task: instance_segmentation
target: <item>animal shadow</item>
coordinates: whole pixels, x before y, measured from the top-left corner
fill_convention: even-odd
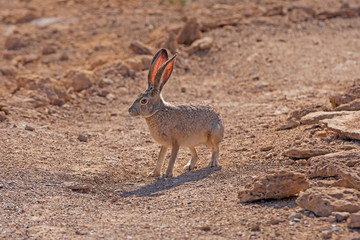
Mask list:
[[[211,168],[207,168],[194,171],[188,172],[173,178],[158,178],[156,182],[153,183],[140,188],[136,190],[125,192],[120,195],[123,197],[128,197],[134,195],[138,197],[155,197],[163,195],[162,191],[171,189],[179,186],[185,183],[191,182],[195,182],[203,179],[207,177],[217,171],[221,170],[221,167],[215,167]]]

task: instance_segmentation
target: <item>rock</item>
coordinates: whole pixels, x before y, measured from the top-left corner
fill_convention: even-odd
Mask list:
[[[155,47],[156,48],[165,48],[170,49],[171,53],[175,53],[177,48],[177,42],[176,37],[182,27],[181,25],[165,25],[153,31],[149,36],[148,44]]]
[[[332,212],[348,212],[352,213],[360,210],[360,192],[354,189],[333,187],[330,188],[326,187],[315,187],[307,189],[304,193],[303,191],[295,202],[302,208],[314,212],[316,216],[326,217],[330,216]]]
[[[90,191],[92,187],[89,185],[75,184],[77,185],[72,185],[67,188],[71,189],[73,191],[82,192],[86,192]]]
[[[347,112],[347,114],[342,115],[334,117],[331,119],[325,119],[321,121],[326,125],[328,129],[332,130],[339,134],[340,137],[349,139],[360,140],[360,111],[353,111],[351,112]]]
[[[268,145],[266,146],[262,147],[261,146],[260,151],[268,151],[274,148],[274,146],[272,145]]]
[[[349,103],[350,102],[358,98],[360,98],[360,80],[357,80],[348,88],[345,94],[340,94],[332,96],[329,97],[329,100],[333,107],[334,108],[340,105]]]
[[[154,54],[154,50],[150,47],[139,41],[135,41],[131,43],[129,47],[134,53],[142,55],[152,55]]]
[[[16,34],[12,35],[11,35],[6,38],[4,43],[4,47],[9,50],[17,50],[25,47],[29,45],[30,42],[28,38],[24,36],[20,36]]]
[[[278,126],[275,130],[277,131],[290,129],[295,128],[300,125],[300,123],[297,119],[293,118],[289,120],[286,124]]]
[[[350,151],[343,151],[315,157],[309,159],[310,171],[309,169],[308,176],[310,178],[318,178],[334,177],[341,178],[334,183],[333,182],[333,186],[352,188],[360,190],[360,152],[355,149]]]
[[[303,124],[312,124],[317,123],[321,120],[326,119],[330,119],[336,116],[342,116],[347,114],[349,113],[345,111],[327,112],[322,111],[318,112],[312,112],[302,117],[300,121]]]
[[[44,46],[42,49],[42,53],[43,55],[47,55],[51,54],[56,53],[56,47],[51,45],[46,45],[48,46]]]
[[[358,213],[354,213],[350,214],[349,218],[348,219],[348,227],[351,228],[360,228],[360,212],[356,212]]]
[[[131,69],[135,71],[140,71],[149,69],[150,63],[151,65],[152,57],[153,56],[148,55],[145,55],[141,56],[136,56],[132,58],[125,60],[125,64],[127,64],[130,68]]]
[[[280,199],[296,195],[297,194],[308,187],[308,183],[306,179],[305,175],[298,173],[286,171],[276,171],[278,172],[271,173],[255,178],[245,185],[245,187],[238,192],[238,197],[241,202],[249,202],[258,200],[263,199]]]
[[[300,120],[301,118],[302,117],[308,114],[309,113],[314,112],[314,110],[306,109],[302,109],[304,110],[296,110],[289,113],[288,120],[295,118],[296,120]]]
[[[203,38],[196,40],[193,42],[188,50],[188,52],[194,52],[204,50],[210,49],[213,45],[213,41],[214,41],[212,37],[203,37]]]
[[[70,70],[65,76],[64,84],[66,88],[68,88],[72,87],[74,91],[79,92],[85,89],[87,89],[91,87],[94,81],[94,77],[92,72],[90,71],[86,71]]]
[[[197,21],[196,18],[190,18],[185,24],[177,36],[177,43],[182,44],[188,45],[192,44],[195,40],[200,39],[201,35],[200,26]]]
[[[332,237],[332,233],[334,233],[330,230],[325,230],[321,232],[321,235],[322,239],[330,239]]]
[[[119,76],[119,75],[125,77],[130,76],[132,70],[130,70],[130,67],[121,60],[114,60],[116,61],[109,62],[95,69],[95,73],[96,75],[101,77],[102,78],[115,78]]]
[[[2,122],[6,120],[6,117],[4,112],[0,111],[0,122]]]
[[[9,24],[19,24],[29,22],[37,18],[39,18],[38,17],[35,11],[30,9],[20,8],[21,9],[16,9],[10,12],[4,16],[2,20],[6,23]]]
[[[261,226],[260,222],[252,222],[254,223],[250,223],[249,226],[250,230],[253,231],[260,231],[260,224]]]
[[[10,66],[0,66],[0,73],[6,76],[15,76],[17,71],[18,70],[14,67]]]
[[[295,6],[288,9],[288,13],[287,14],[290,21],[298,23],[301,22],[309,21],[310,20],[314,17],[315,17],[316,13],[312,8]]]
[[[35,130],[34,127],[30,126],[31,125],[26,125],[25,128],[25,130],[30,131],[34,131]]]
[[[65,89],[60,82],[52,78],[43,77],[38,75],[32,74],[24,74],[26,75],[21,75],[16,78],[16,85],[17,87],[15,93],[16,93],[21,89],[31,90],[26,92],[29,96],[35,100],[35,102],[39,102],[35,99],[40,98],[42,96],[46,97],[42,101],[41,99],[40,103],[35,103],[35,107],[45,105],[49,103],[54,105],[58,105],[60,106],[70,99]]]
[[[329,150],[311,149],[289,149],[291,150],[287,150],[284,154],[284,156],[291,158],[298,159],[307,159],[311,157],[327,154],[331,152]]]
[[[108,61],[107,59],[99,58],[96,59],[91,61],[89,65],[88,70],[92,71],[93,70],[98,67],[103,65],[107,63]]]
[[[275,7],[274,7],[266,11],[265,11],[263,15],[266,16],[270,17],[272,16],[276,16],[280,15],[281,16],[285,15],[285,13],[283,9],[283,6],[277,6]]]
[[[89,137],[81,134],[79,134],[78,139],[80,142],[87,142],[88,138]]]
[[[345,221],[349,217],[350,213],[346,212],[333,212],[332,215],[335,216],[336,221],[339,222]]]
[[[348,103],[344,104],[341,105],[333,109],[336,111],[356,111],[360,110],[360,99],[356,99]]]
[[[114,84],[113,80],[112,80],[108,78],[102,78],[99,83],[98,85],[100,88],[104,88],[110,86]]]

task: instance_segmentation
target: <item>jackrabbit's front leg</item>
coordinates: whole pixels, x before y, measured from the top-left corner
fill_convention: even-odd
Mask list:
[[[159,177],[161,174],[161,169],[163,165],[166,155],[168,148],[164,146],[161,146],[161,148],[156,165],[156,166],[153,172],[148,175],[151,177]]]
[[[177,155],[179,148],[178,142],[177,144],[176,142],[172,144],[172,150],[170,159],[168,167],[166,172],[165,177],[172,177],[173,175],[173,170],[176,158],[177,158]]]

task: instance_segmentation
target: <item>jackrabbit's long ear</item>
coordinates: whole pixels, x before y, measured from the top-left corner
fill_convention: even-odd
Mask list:
[[[155,89],[159,89],[161,91],[163,87],[169,78],[173,70],[173,68],[175,61],[176,55],[173,56],[173,57],[168,60],[160,67],[155,76],[155,78],[154,83],[155,81],[154,87]],[[161,79],[161,84],[160,82]]]
[[[155,55],[151,63],[148,76],[148,86],[149,88],[154,86],[155,84],[155,77],[159,69],[168,59],[167,51],[164,49],[160,49]]]

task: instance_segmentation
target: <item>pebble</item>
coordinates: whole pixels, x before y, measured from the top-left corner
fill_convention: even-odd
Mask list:
[[[325,230],[321,232],[322,239],[330,239],[332,237],[332,233],[334,233],[330,230]]]
[[[27,125],[25,126],[25,130],[32,131],[36,130],[34,128],[34,127]]]
[[[81,134],[79,134],[78,139],[80,142],[87,142],[88,138],[89,137]]]

